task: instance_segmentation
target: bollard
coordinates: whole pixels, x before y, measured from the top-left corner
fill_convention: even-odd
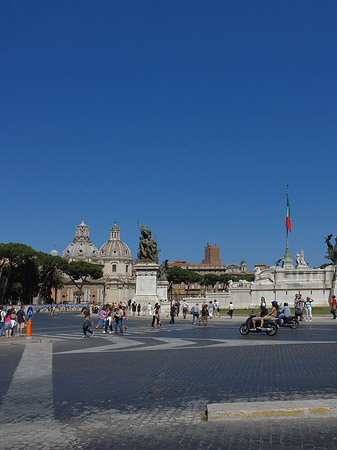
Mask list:
[[[31,339],[31,320],[29,320],[27,321],[26,332],[26,339]]]

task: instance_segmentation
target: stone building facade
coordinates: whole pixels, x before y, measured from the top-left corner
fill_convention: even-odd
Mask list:
[[[70,261],[86,261],[91,263],[100,265],[103,270],[103,278],[96,280],[87,280],[84,285],[83,290],[82,303],[109,303],[123,301],[127,301],[134,296],[135,288],[135,278],[133,269],[134,263],[129,247],[120,239],[120,228],[115,224],[110,230],[109,240],[102,245],[99,250],[90,240],[90,230],[82,217],[82,222],[76,227],[74,239],[66,248],[63,252],[62,257]],[[69,278],[66,278],[65,286],[56,293],[57,302],[73,304],[79,302],[79,293],[77,287],[73,284]],[[55,254],[55,249],[50,253]]]

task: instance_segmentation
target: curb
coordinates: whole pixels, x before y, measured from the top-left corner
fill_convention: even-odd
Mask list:
[[[337,417],[337,397],[336,399],[318,400],[281,401],[267,402],[254,402],[230,403],[208,404],[206,408],[206,412],[208,421],[214,421],[218,420],[227,421],[233,421],[271,419],[289,419]]]

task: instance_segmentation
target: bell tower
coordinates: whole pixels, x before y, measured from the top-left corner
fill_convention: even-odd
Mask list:
[[[110,230],[110,240],[120,240],[120,229],[115,222],[113,227]]]

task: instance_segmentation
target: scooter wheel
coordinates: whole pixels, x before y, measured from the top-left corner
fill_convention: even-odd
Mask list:
[[[299,326],[299,322],[296,320],[294,320],[290,322],[289,325],[291,329],[297,329]]]
[[[247,335],[249,333],[249,329],[247,325],[245,324],[243,325],[241,325],[239,329],[240,334],[243,335]]]
[[[266,330],[266,334],[270,336],[274,336],[277,332],[278,331],[278,327],[274,324],[271,324]]]

